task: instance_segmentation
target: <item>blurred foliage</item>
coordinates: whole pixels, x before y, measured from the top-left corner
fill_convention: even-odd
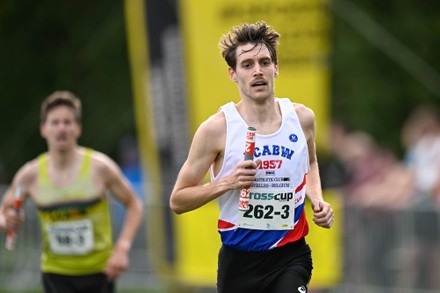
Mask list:
[[[80,142],[116,157],[117,142],[123,134],[134,131],[131,89],[125,34],[123,1],[110,1],[98,0],[94,1],[78,0],[54,1],[24,1],[2,0],[0,4],[0,90],[0,104],[2,110],[0,128],[0,157],[3,161],[7,180],[11,177],[24,162],[46,150],[45,142],[39,135],[39,109],[41,101],[53,91],[61,89],[71,90],[81,98],[83,103],[83,135]]]
[[[134,119],[124,23],[123,1],[111,0],[20,1],[2,0],[0,4],[0,104],[2,110],[0,128],[0,160],[4,161],[7,181],[24,162],[44,151],[46,147],[38,132],[40,102],[53,91],[61,89],[73,90],[83,101],[83,135],[80,142],[116,157],[118,141],[125,134],[134,132]],[[383,145],[401,153],[400,130],[404,121],[414,107],[421,103],[440,104],[439,96],[425,88],[419,81],[363,36],[343,18],[333,13],[333,51],[331,56],[332,76],[332,116],[336,119],[345,121],[353,128],[369,132]],[[440,67],[439,49],[440,19],[437,15],[440,10],[440,2],[432,0],[421,1],[411,0],[360,0],[349,1],[361,9],[384,29],[438,71]],[[330,5],[338,4],[339,0],[329,1]]]
[[[405,120],[414,108],[420,104],[427,104],[440,105],[440,96],[436,93],[430,91],[418,81],[415,77],[405,70],[380,49],[369,41],[342,17],[334,14],[333,21],[333,50],[331,58],[332,65],[332,114],[335,119],[345,121],[349,127],[358,130],[363,130],[373,135],[382,146],[387,147],[401,155],[403,151],[400,140],[400,130]],[[440,2],[432,0],[423,1],[407,0],[362,0],[360,1],[344,1],[353,3],[371,18],[378,25],[385,30],[402,45],[417,55],[439,73],[440,67],[439,49],[440,45],[440,19],[437,14],[440,9]],[[331,5],[345,5],[340,1],[334,0]],[[401,53],[396,51],[392,54]]]

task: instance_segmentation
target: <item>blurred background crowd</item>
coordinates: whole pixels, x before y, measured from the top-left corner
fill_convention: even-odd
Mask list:
[[[403,124],[400,132],[404,155],[400,157],[390,149],[381,145],[367,132],[351,129],[341,121],[335,121],[329,131],[331,153],[321,165],[323,188],[335,188],[339,190],[344,202],[345,219],[344,224],[345,264],[345,277],[355,283],[362,282],[384,286],[392,285],[410,290],[417,288],[436,290],[440,289],[440,281],[437,273],[440,268],[440,248],[439,244],[440,228],[440,111],[435,105],[422,105],[415,108]]]

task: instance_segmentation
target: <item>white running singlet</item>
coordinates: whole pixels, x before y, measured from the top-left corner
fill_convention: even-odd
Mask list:
[[[306,193],[306,175],[309,171],[309,156],[307,146],[307,142],[292,102],[286,98],[275,98],[281,109],[282,121],[281,127],[275,132],[267,135],[256,134],[254,159],[261,159],[262,162],[257,171],[257,177],[250,190],[249,209],[245,211],[239,210],[239,196],[240,190],[231,190],[218,197],[217,201],[220,208],[218,227],[222,242],[226,246],[240,250],[251,251],[264,251],[296,241],[307,235],[308,231],[308,225],[305,217],[304,208]],[[225,152],[223,165],[216,177],[211,166],[211,180],[216,181],[232,172],[237,164],[243,160],[246,134],[248,126],[238,112],[234,103],[230,102],[219,109],[225,114],[227,125],[227,132]]]

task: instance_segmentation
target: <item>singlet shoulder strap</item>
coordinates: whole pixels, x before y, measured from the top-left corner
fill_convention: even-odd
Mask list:
[[[226,116],[227,115],[229,114],[229,115],[234,113],[235,104],[232,102],[228,102],[230,103],[224,104],[224,105],[220,107],[218,112],[224,112]]]
[[[43,184],[50,182],[48,173],[47,164],[48,157],[47,153],[43,153],[45,154],[41,154],[38,158],[38,162],[39,174],[40,183],[45,183]],[[85,148],[83,158],[82,166],[81,166],[79,175],[82,177],[87,176],[85,177],[89,176],[91,168],[91,162],[92,154],[93,150],[89,148]]]
[[[40,183],[45,183],[49,182],[49,177],[48,173],[47,164],[48,157],[47,153],[42,153],[44,154],[39,155],[38,159],[39,177]]]
[[[91,162],[92,154],[93,150],[89,148],[85,148],[84,150],[83,161],[80,171],[80,176],[88,176],[90,172],[91,168]]]
[[[221,107],[219,110],[220,111],[224,113],[228,124],[232,123],[235,125],[246,124],[245,122],[236,108],[236,106],[234,102],[229,102]],[[234,123],[239,123],[237,124]]]
[[[292,114],[292,112],[295,112],[293,104],[291,100],[287,98],[278,98],[275,100],[279,103],[281,111],[283,116],[286,115]]]

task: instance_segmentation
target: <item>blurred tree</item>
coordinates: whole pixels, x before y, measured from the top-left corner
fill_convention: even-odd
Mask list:
[[[0,157],[4,162],[7,175],[11,176],[23,162],[32,158],[45,149],[44,143],[39,134],[39,109],[41,101],[54,90],[67,89],[77,94],[83,100],[83,135],[80,142],[114,156],[119,138],[125,133],[134,132],[134,127],[129,69],[125,35],[123,1],[112,0],[108,1],[99,0],[95,1],[76,0],[56,1],[24,1],[2,0],[0,4],[0,65],[0,104],[2,110],[0,128]]]
[[[369,132],[383,145],[401,154],[400,132],[403,122],[416,105],[423,103],[432,103],[440,106],[440,81],[439,77],[440,59],[438,54],[440,27],[440,19],[437,15],[440,8],[440,2],[431,0],[421,2],[413,0],[366,1],[333,0],[330,5],[333,12],[333,53],[331,58],[333,74],[332,108],[334,117],[348,121],[351,127]]]

